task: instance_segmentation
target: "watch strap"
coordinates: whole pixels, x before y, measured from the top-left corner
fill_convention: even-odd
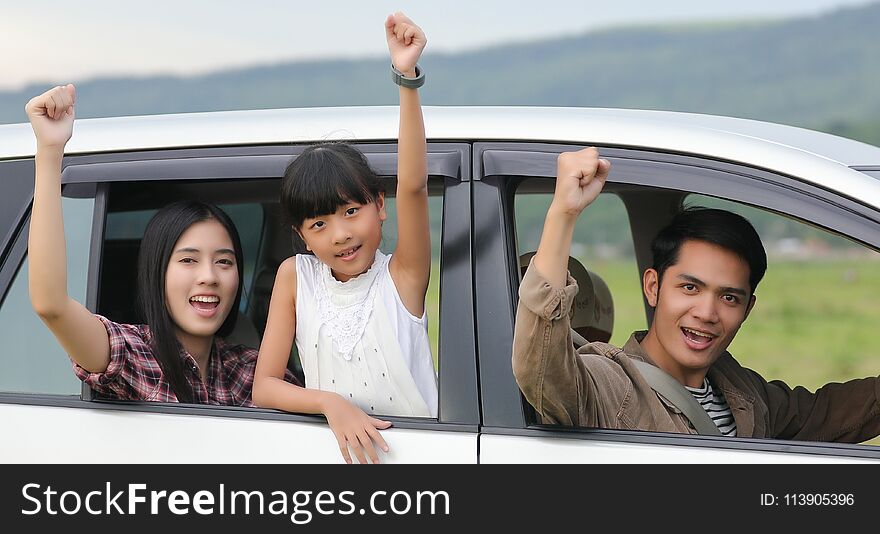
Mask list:
[[[418,65],[415,66],[416,77],[407,77],[402,72],[395,68],[392,63],[391,69],[392,73],[391,74],[392,81],[398,85],[405,88],[416,89],[424,85],[425,79],[425,75],[423,69]]]

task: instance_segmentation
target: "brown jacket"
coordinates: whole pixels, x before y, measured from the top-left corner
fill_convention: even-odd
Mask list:
[[[522,393],[547,424],[618,429],[633,429],[664,432],[697,433],[685,416],[673,405],[651,388],[632,363],[633,358],[652,363],[640,344],[646,332],[635,332],[622,349],[606,343],[592,342],[575,351],[570,334],[570,309],[578,288],[573,278],[569,277],[565,288],[555,289],[530,265],[520,286],[513,347],[513,370]],[[800,386],[792,389],[781,381],[767,381],[755,372],[741,365],[726,351],[709,369],[708,378],[714,387],[722,391],[732,411],[740,437],[764,437],[813,441],[860,442],[880,435],[880,378],[870,378],[827,384],[813,393]]]

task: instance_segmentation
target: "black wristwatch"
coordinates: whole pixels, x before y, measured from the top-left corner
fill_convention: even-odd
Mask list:
[[[425,75],[423,70],[416,64],[415,69],[416,77],[408,77],[391,65],[392,77],[392,81],[398,85],[405,88],[416,89],[422,86],[425,81]]]

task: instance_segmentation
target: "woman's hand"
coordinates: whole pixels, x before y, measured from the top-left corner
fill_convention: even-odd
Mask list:
[[[26,104],[25,109],[35,134],[38,148],[63,148],[72,136],[73,125],[75,116],[74,109],[76,98],[75,87],[71,84],[64,86],[58,86],[40,95],[33,98]]]
[[[393,66],[407,76],[415,77],[415,66],[427,42],[424,32],[400,11],[388,16],[385,23],[386,36]]]
[[[379,464],[379,458],[374,446],[373,442],[386,453],[390,449],[377,429],[385,429],[391,426],[390,422],[381,420],[371,417],[359,408],[339,395],[329,395],[323,410],[331,429],[336,437],[341,452],[346,462],[352,464],[349,448],[353,451],[360,464],[368,463],[367,456],[371,459],[370,463]]]

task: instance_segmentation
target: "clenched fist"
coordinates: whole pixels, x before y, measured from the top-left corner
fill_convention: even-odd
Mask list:
[[[400,11],[388,16],[385,23],[386,37],[393,66],[407,76],[414,76],[416,64],[427,42],[425,34],[419,26]]]
[[[584,209],[596,199],[604,186],[610,170],[610,161],[600,158],[597,149],[591,147],[575,152],[566,152],[559,154],[557,162],[557,179],[551,209],[569,215],[577,217]]]
[[[76,91],[72,83],[64,86],[58,86],[40,95],[33,98],[26,104],[25,109],[37,140],[38,148],[56,148],[63,147],[71,137],[75,115],[74,108],[76,97]]]

